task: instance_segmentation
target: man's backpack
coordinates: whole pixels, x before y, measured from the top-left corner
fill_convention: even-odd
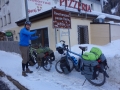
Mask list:
[[[70,65],[68,61],[67,62],[67,57],[65,56],[66,57],[62,57],[60,61],[60,67],[62,70],[64,74],[68,74],[70,71]]]

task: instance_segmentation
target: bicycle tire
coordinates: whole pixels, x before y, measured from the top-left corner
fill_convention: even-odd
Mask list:
[[[55,69],[56,69],[56,71],[59,73],[62,74],[63,72],[62,70],[61,71],[57,67],[60,62],[60,60],[59,61],[57,61],[57,63],[55,64]],[[74,65],[73,65],[73,62],[70,60],[72,62],[72,65],[70,69],[70,72],[74,69]],[[68,59],[69,60],[69,59]],[[60,66],[59,66],[60,67]],[[61,69],[61,68],[60,68]]]
[[[103,74],[103,81],[100,83],[96,83],[89,79],[87,79],[91,84],[96,86],[100,86],[104,85],[104,84],[106,81],[106,77],[104,72],[100,72]],[[98,74],[98,76],[99,76],[99,75]]]
[[[43,62],[43,66],[44,70],[49,71],[51,70],[52,64],[50,60],[48,59],[50,58],[46,58]],[[45,68],[48,66],[45,65],[49,65],[49,68]]]

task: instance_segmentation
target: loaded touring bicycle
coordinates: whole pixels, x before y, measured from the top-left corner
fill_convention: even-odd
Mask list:
[[[65,44],[65,41],[61,40],[60,43],[59,43],[56,45],[56,49],[60,54],[64,54],[64,58],[63,56],[56,64],[55,67],[57,72],[60,73],[68,74],[75,68],[76,71],[81,72],[81,74],[85,76],[85,81],[87,80],[92,84],[96,86],[100,86],[104,84],[106,80],[106,77],[109,77],[106,71],[108,67],[106,59],[104,55],[100,49],[96,47],[91,47],[93,48],[89,51],[91,52],[83,52],[86,51],[87,51],[87,47],[85,47],[79,46],[79,49],[82,50],[82,53],[80,54],[78,54],[69,50],[68,47],[69,46]],[[73,56],[69,54],[71,53],[75,55],[80,57],[79,58],[78,60]]]

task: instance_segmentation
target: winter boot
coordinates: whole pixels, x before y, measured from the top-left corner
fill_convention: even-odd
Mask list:
[[[23,75],[24,77],[28,76],[24,70],[22,73],[22,77]]]
[[[32,73],[34,72],[29,70],[31,69],[28,68],[26,68],[26,73]]]

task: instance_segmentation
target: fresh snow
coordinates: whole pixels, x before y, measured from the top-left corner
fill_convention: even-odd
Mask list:
[[[116,7],[111,9],[112,14],[114,14],[116,10]]]
[[[115,13],[117,8],[118,8],[118,4],[117,3],[116,7],[112,8],[111,11],[113,15]]]
[[[100,15],[96,18],[99,19],[97,18],[105,19],[106,17],[104,14],[102,15]]]
[[[119,90],[120,88],[120,76],[119,78],[120,72],[120,40],[117,40],[103,46],[94,45],[90,44],[83,44],[80,46],[87,46],[88,48],[88,52],[94,46],[99,47],[105,55],[107,59],[109,67],[108,71],[107,71],[110,77],[106,79],[106,83],[103,86],[97,87],[93,85],[91,85],[87,80],[86,82],[82,87],[82,85],[85,79],[85,77],[79,72],[73,71],[69,74],[68,75],[60,74],[55,70],[55,63],[60,59],[61,55],[59,55],[56,51],[55,53],[56,59],[53,63],[51,71],[49,72],[45,71],[42,67],[40,70],[38,70],[36,68],[37,65],[29,68],[35,72],[32,74],[28,74],[28,77],[23,77],[22,74],[22,68],[21,63],[22,59],[20,55],[15,53],[11,53],[3,51],[0,51],[0,58],[1,56],[0,63],[0,69],[6,73],[6,74],[11,76],[13,78],[18,81],[23,85],[30,90]],[[81,52],[81,50],[77,47],[80,45],[74,45],[71,50],[75,52],[80,54]],[[76,58],[78,58],[77,56]]]

